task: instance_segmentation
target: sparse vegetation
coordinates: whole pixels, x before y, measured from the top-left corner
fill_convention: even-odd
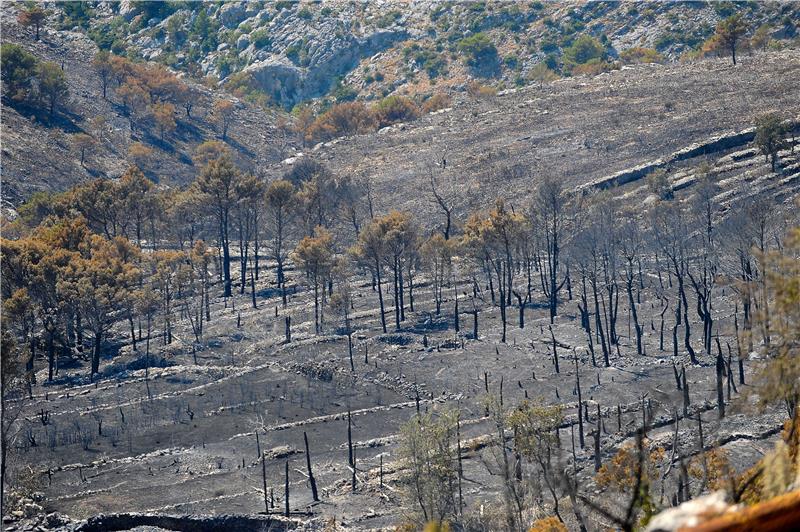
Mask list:
[[[458,51],[466,57],[467,64],[479,72],[491,74],[495,72],[499,66],[499,59],[497,50],[495,46],[486,34],[482,33],[477,33],[459,41],[457,45]]]

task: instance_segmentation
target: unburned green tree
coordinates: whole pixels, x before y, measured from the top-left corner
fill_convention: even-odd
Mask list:
[[[36,74],[37,59],[19,45],[8,43],[0,45],[0,71],[5,95],[14,101],[21,101],[27,98],[31,88],[31,83]]]
[[[768,114],[757,119],[756,124],[756,133],[754,142],[765,157],[770,162],[773,173],[776,167],[778,152],[788,147],[788,143],[785,137],[788,132],[788,127],[778,114]]]
[[[741,14],[735,14],[720,22],[716,28],[716,35],[720,45],[730,51],[733,64],[736,65],[736,51],[739,44],[747,29],[746,25]]]
[[[458,464],[457,427],[458,413],[454,411],[444,411],[415,416],[400,428],[401,444],[400,453],[407,466],[404,470],[403,486],[407,497],[418,513],[420,523],[434,522],[441,523],[455,518],[458,511]]]
[[[45,62],[38,65],[37,72],[37,77],[40,95],[45,101],[48,109],[49,115],[52,118],[58,105],[62,104],[69,94],[69,90],[64,72],[56,63],[50,62]]]

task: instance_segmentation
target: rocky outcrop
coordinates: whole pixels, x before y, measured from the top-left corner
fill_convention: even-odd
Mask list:
[[[256,87],[267,93],[278,103],[285,106],[290,106],[300,101],[321,96],[328,92],[337,79],[345,75],[358,65],[359,61],[389,47],[397,42],[408,38],[408,33],[402,30],[378,30],[365,36],[357,37],[338,19],[323,20],[314,31],[298,31],[294,17],[284,10],[269,26],[274,30],[272,48],[275,53],[258,52],[254,51],[255,43],[245,46],[245,53],[259,59],[243,70],[251,75]]]
[[[657,169],[665,168],[674,163],[743,146],[753,141],[755,136],[755,128],[749,128],[742,131],[728,133],[712,137],[704,141],[695,143],[674,152],[667,157],[648,162],[601,178],[579,188],[585,192],[596,188],[601,190],[616,186],[620,186],[641,179]],[[800,126],[800,119],[786,121],[791,131],[797,131]]]
[[[273,56],[268,59],[256,63],[245,69],[257,87],[269,95],[273,101],[280,102],[284,104],[292,103],[300,100],[303,92],[304,71],[279,56]]]

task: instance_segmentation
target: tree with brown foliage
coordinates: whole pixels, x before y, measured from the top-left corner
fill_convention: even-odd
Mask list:
[[[323,227],[317,227],[313,236],[307,236],[300,240],[292,255],[293,259],[306,274],[309,279],[314,291],[315,333],[320,334],[322,330],[324,319],[323,305],[325,301],[320,302],[320,288],[324,292],[324,282],[327,278],[333,265],[333,235]]]
[[[140,273],[136,265],[139,251],[124,238],[118,237],[110,241],[96,235],[89,239],[87,254],[73,258],[65,267],[62,280],[58,284],[58,290],[63,293],[80,308],[84,323],[92,336],[91,376],[99,372],[99,368],[102,343],[108,330],[119,317],[120,309],[127,308],[129,299],[136,284]]]
[[[152,106],[152,111],[154,119],[160,130],[160,137],[163,142],[166,133],[171,133],[176,130],[175,111],[175,106],[171,103],[166,102],[162,103],[157,103]]]
[[[85,133],[78,133],[73,136],[73,145],[80,154],[80,162],[81,166],[84,166],[86,154],[96,145],[96,140],[91,136]]]
[[[97,52],[92,60],[92,66],[100,78],[103,94],[103,98],[106,99],[107,95],[107,89],[113,73],[113,66],[111,60],[111,54],[107,51],[101,50]]]
[[[152,160],[153,160],[154,150],[150,147],[140,142],[133,142],[128,149],[128,158],[132,165],[142,169],[148,169]]]
[[[387,332],[383,294],[382,277],[388,252],[386,242],[387,227],[384,218],[375,218],[360,233],[355,245],[350,249],[350,253],[358,264],[370,271],[377,286],[382,329],[385,334]]]
[[[128,116],[131,132],[133,132],[136,124],[147,116],[149,108],[150,95],[146,87],[134,80],[127,80],[115,90],[117,95],[122,101],[125,114]]]
[[[218,100],[213,104],[212,111],[212,115],[221,129],[222,138],[224,141],[227,137],[228,129],[234,118],[234,103],[228,100]]]
[[[341,136],[358,134],[374,130],[376,125],[375,117],[362,102],[348,102],[335,105],[317,118],[307,130],[306,137],[312,142],[326,141]]]
[[[40,30],[49,15],[49,12],[36,5],[19,10],[18,21],[22,26],[29,27],[33,27],[35,31],[35,39],[37,42],[40,38]]]
[[[453,264],[452,261],[455,250],[454,242],[450,240],[446,240],[442,235],[437,233],[425,241],[421,248],[422,258],[430,280],[437,316],[441,311],[441,307],[444,297],[444,287],[448,284],[451,277]]]
[[[266,192],[266,209],[265,218],[267,230],[268,242],[271,257],[276,263],[276,269],[277,281],[281,294],[283,305],[287,304],[285,275],[284,271],[289,247],[287,243],[290,234],[292,218],[294,214],[296,202],[295,191],[291,182],[284,180],[279,180],[271,182]]]
[[[232,286],[230,266],[230,231],[232,210],[239,201],[238,188],[243,176],[226,153],[216,159],[208,162],[195,182],[198,189],[213,208],[217,221],[219,240],[223,255],[224,293],[225,297],[230,297],[232,292]]]

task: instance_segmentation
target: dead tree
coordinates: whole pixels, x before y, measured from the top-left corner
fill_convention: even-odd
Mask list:
[[[600,453],[601,449],[600,445],[602,422],[601,411],[600,406],[601,405],[597,404],[597,426],[594,432],[594,460],[595,472],[599,471],[601,467],[601,458]]]
[[[535,192],[532,208],[534,222],[539,231],[540,248],[544,250],[545,266],[540,268],[540,275],[543,291],[548,300],[551,324],[557,314],[558,294],[566,282],[566,276],[559,281],[560,273],[560,262],[562,243],[565,227],[568,221],[567,192],[561,180],[553,177],[548,177],[541,184]]]
[[[250,273],[251,295],[252,305],[254,309],[258,308],[256,299],[255,286],[255,280],[253,271],[251,268]]]
[[[290,514],[290,494],[289,471],[289,460],[287,459],[285,463],[285,483],[284,506],[284,514],[287,518]]]
[[[312,471],[311,460],[309,449],[308,438],[306,433],[304,430],[304,441],[306,457],[306,462],[309,481],[311,487],[312,493],[312,498],[315,503],[319,501],[317,486],[315,478]]]
[[[684,334],[684,346],[689,354],[693,364],[699,364],[695,352],[691,344],[691,334],[688,313],[688,301],[686,296],[685,283],[688,272],[688,263],[686,245],[687,237],[691,232],[685,222],[685,214],[675,207],[665,206],[654,210],[651,220],[654,240],[658,245],[661,252],[667,259],[678,285],[678,304],[683,306],[679,315],[683,316]]]
[[[674,361],[673,360],[672,365],[673,370],[675,381],[676,379],[676,388],[679,392],[682,388],[682,386],[680,374],[677,369],[677,367]]]
[[[557,343],[553,333],[552,326],[548,326],[551,334],[551,338],[553,346],[553,359],[555,370],[558,375],[559,371],[559,363],[557,351]]]
[[[638,256],[641,245],[640,233],[638,227],[638,222],[630,219],[621,230],[621,243],[620,241],[621,252],[625,261],[625,285],[628,298],[628,303],[631,317],[633,321],[636,336],[637,354],[642,355],[644,354],[642,342],[642,328],[639,323],[637,311],[633,293],[636,271],[634,267],[635,262],[641,267]],[[663,331],[662,333],[662,347],[663,345]],[[662,322],[662,332],[663,330],[663,320]]]
[[[257,447],[257,451],[259,459],[261,463],[262,469],[262,483],[264,500],[265,506],[265,510],[266,514],[270,514],[270,507],[267,495],[266,465],[265,458],[261,450],[259,437],[257,431],[255,432]]]
[[[579,440],[581,448],[584,448],[585,444],[584,437],[583,418],[581,414],[582,397],[581,390],[579,374],[579,370],[578,357],[576,353],[574,357],[575,366],[576,388],[578,400],[578,412],[579,434]]]
[[[725,403],[723,383],[723,379],[725,376],[725,362],[720,348],[717,355],[715,367],[716,371],[716,384],[717,400],[718,414],[720,419],[725,418]],[[718,347],[719,346],[718,339],[717,340]]]
[[[444,239],[449,240],[451,230],[452,220],[453,202],[455,198],[455,191],[452,186],[445,192],[441,186],[437,186],[437,172],[436,168],[439,167],[444,171],[446,164],[446,159],[443,153],[442,159],[435,164],[429,165],[428,170],[430,187],[434,198],[434,202],[441,208],[445,216],[445,226],[443,232]]]
[[[353,444],[352,439],[352,429],[351,412],[348,408],[347,420],[348,454],[348,463],[350,467],[352,473],[351,480],[351,486],[353,492],[356,488],[356,471],[355,456]]]
[[[689,410],[690,402],[689,388],[687,379],[685,366],[682,366],[681,375],[682,380],[683,400],[683,412],[685,416],[688,415]]]
[[[456,419],[457,452],[458,454],[458,487],[459,515],[463,517],[463,505],[462,483],[463,475],[462,454],[460,432],[460,413]],[[381,487],[382,485],[382,455],[381,457]]]
[[[454,328],[456,333],[460,332],[459,309],[457,293],[456,295],[454,309]]]

